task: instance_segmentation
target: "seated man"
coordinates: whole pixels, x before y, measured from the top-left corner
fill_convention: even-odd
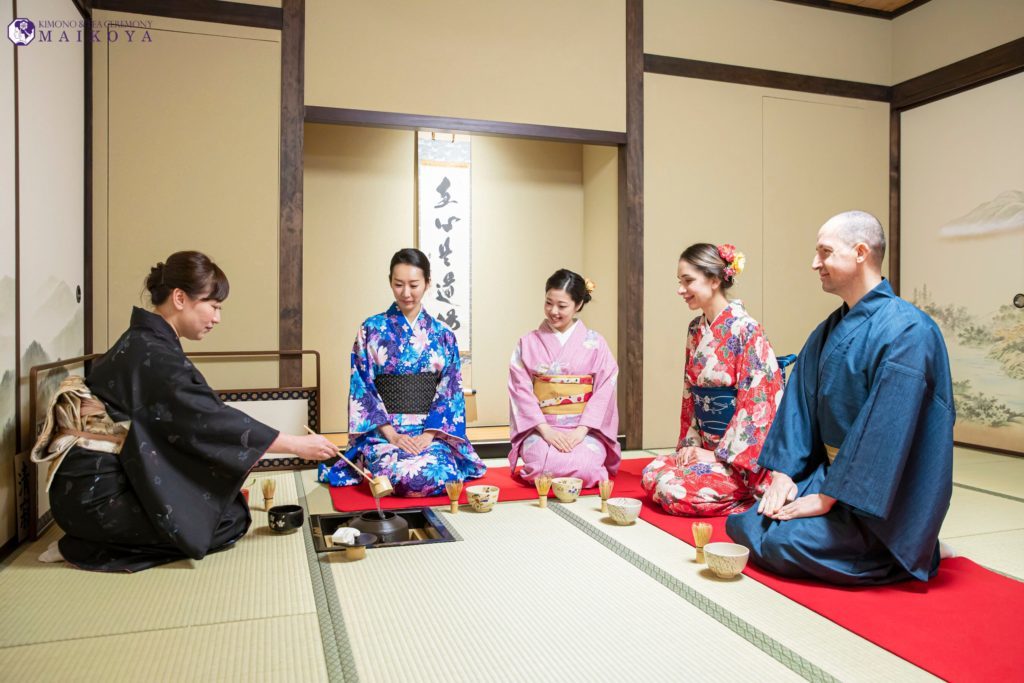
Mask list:
[[[885,237],[877,218],[854,210],[832,217],[820,228],[813,265],[825,291],[840,296],[845,303],[812,332],[800,354],[777,415],[759,457],[759,465],[773,471],[773,481],[756,508],[728,519],[727,532],[735,541],[749,547],[755,564],[786,576],[815,579],[838,584],[882,584],[911,578],[926,581],[936,573],[940,558],[938,533],[950,503],[954,412],[950,371],[946,349],[939,328],[926,314],[896,296],[881,274]]]

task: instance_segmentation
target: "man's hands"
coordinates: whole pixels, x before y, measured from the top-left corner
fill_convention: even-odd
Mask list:
[[[821,516],[828,513],[836,502],[835,498],[822,494],[813,494],[796,498],[793,502],[781,508],[774,518],[780,521],[785,521],[805,517]]]
[[[780,472],[773,472],[771,484],[759,503],[758,512],[770,518],[780,521],[785,521],[805,517],[821,516],[828,513],[835,503],[836,499],[820,493],[797,497],[797,487],[790,477]]]
[[[781,472],[773,472],[771,484],[758,504],[758,513],[774,519],[776,515],[786,503],[795,500],[797,493],[797,487],[791,478]]]

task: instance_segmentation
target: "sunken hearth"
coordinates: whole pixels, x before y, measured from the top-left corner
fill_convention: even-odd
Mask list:
[[[381,513],[376,510],[311,515],[310,522],[316,552],[327,552],[344,551],[347,546],[334,544],[331,537],[337,529],[347,526],[377,535],[379,540],[369,548],[399,547],[458,541],[436,513],[429,507],[395,510],[385,510]]]

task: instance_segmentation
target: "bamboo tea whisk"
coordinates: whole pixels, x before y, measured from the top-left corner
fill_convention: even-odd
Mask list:
[[[444,485],[450,501],[450,513],[457,513],[459,509],[459,500],[464,484],[460,481],[449,481]]]
[[[262,483],[262,490],[264,502],[264,509],[268,510],[272,507],[276,491],[276,481],[273,479],[265,479]]]
[[[710,523],[702,522],[694,522],[692,525],[692,532],[694,540],[694,544],[696,549],[696,561],[701,564],[705,563],[704,547],[710,540],[713,529]]]
[[[547,507],[547,498],[552,484],[553,478],[549,472],[545,472],[534,480],[539,499],[539,505],[542,509]]]
[[[603,480],[598,483],[599,492],[601,500],[600,512],[604,513],[608,512],[607,502],[611,495],[613,489],[614,483],[612,480]]]

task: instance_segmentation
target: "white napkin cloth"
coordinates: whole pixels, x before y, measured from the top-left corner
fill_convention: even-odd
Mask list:
[[[340,545],[353,545],[360,534],[359,530],[349,527],[339,527],[332,536],[332,543]]]

